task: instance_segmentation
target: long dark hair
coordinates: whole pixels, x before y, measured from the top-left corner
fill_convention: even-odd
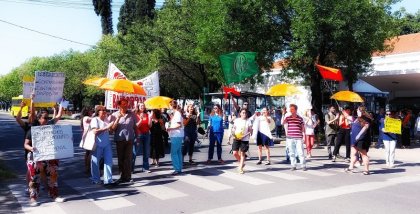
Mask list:
[[[89,114],[91,110],[91,108],[89,107],[83,107],[81,113],[80,125],[83,131],[84,127],[82,126],[84,126],[83,122],[83,118],[86,116],[90,117],[92,115],[89,115]]]

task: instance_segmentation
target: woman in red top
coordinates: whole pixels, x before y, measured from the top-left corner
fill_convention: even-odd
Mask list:
[[[334,148],[333,155],[333,160],[331,161],[335,162],[337,157],[339,154],[339,150],[342,144],[345,144],[346,148],[346,153],[345,160],[348,164],[350,161],[350,135],[352,119],[351,113],[351,109],[347,106],[342,112],[342,113],[339,118],[339,131],[338,131],[336,144]]]
[[[133,152],[132,169],[132,173],[134,173],[135,164],[136,156],[140,154],[139,153],[140,148],[142,148],[143,154],[143,167],[142,171],[144,171],[150,173],[149,167],[150,145],[150,131],[151,123],[149,123],[150,119],[148,114],[144,103],[139,103],[135,111],[137,119],[137,125],[135,142],[133,145]]]

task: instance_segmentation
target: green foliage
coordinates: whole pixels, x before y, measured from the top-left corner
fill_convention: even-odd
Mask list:
[[[111,4],[112,0],[92,0],[92,5],[93,3],[95,13],[99,16],[101,16],[101,20],[102,32],[103,35],[108,35],[108,34],[112,35],[113,34],[112,15]]]
[[[415,14],[411,14],[407,12],[406,12],[405,8],[402,8],[402,9],[394,13],[394,15],[399,22],[399,24],[400,30],[399,35],[404,35],[409,34],[416,33],[420,32],[420,10],[418,10]]]
[[[138,23],[142,23],[146,21],[154,18],[155,14],[155,10],[156,0],[125,0],[124,4],[121,6],[118,25],[118,30],[122,35],[126,35],[129,29],[133,24]]]

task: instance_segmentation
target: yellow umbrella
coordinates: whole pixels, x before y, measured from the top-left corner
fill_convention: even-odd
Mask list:
[[[95,86],[99,87],[103,85],[106,82],[110,80],[108,78],[104,78],[96,77],[95,78],[91,78],[84,81],[83,83],[87,85]]]
[[[266,95],[275,96],[288,96],[301,93],[297,87],[294,85],[285,83],[283,84],[278,84],[271,87],[269,89],[266,94]]]
[[[146,94],[145,90],[141,86],[134,82],[124,79],[113,79],[106,82],[101,86],[99,87],[102,89],[113,91],[121,93],[126,93],[142,95],[146,95]]]
[[[147,109],[154,109],[169,108],[170,104],[170,103],[172,100],[171,98],[163,96],[156,96],[151,98],[150,98],[145,101],[145,103],[144,103]]]
[[[331,99],[334,99],[338,101],[356,102],[364,102],[363,98],[358,94],[354,92],[350,91],[339,91],[331,96]]]

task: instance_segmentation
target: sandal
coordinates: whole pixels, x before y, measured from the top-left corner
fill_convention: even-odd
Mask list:
[[[363,175],[370,175],[370,172],[368,171],[363,171]]]

